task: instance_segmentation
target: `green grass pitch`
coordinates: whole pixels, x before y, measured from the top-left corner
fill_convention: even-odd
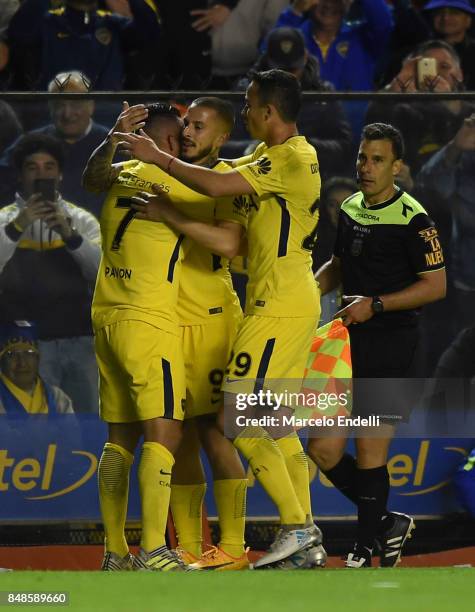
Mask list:
[[[132,612],[144,610],[174,612],[215,612],[219,611],[262,612],[319,610],[333,612],[414,612],[433,612],[475,609],[475,568],[398,568],[388,569],[224,572],[198,572],[191,574],[68,572],[13,572],[0,574],[0,591],[69,591],[70,604],[66,606],[40,606],[47,609],[99,612],[105,611]],[[9,605],[3,609],[27,610],[34,606]]]

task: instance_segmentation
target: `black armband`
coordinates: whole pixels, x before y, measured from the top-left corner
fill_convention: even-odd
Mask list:
[[[83,242],[83,239],[81,235],[77,233],[73,233],[69,238],[64,240],[64,242],[66,246],[69,250],[75,250],[79,248]]]
[[[17,242],[20,238],[23,232],[19,230],[14,221],[12,221],[5,226],[5,232],[8,237],[11,241]]]

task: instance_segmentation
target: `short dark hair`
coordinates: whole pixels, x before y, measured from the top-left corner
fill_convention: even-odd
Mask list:
[[[175,106],[165,103],[160,102],[147,104],[146,103],[145,107],[148,111],[148,115],[145,121],[145,126],[143,127],[148,127],[153,121],[158,120],[171,120],[176,121],[181,118],[180,111]]]
[[[214,110],[218,116],[222,119],[225,124],[228,131],[230,132],[233,130],[235,122],[235,114],[233,106],[230,102],[216,97],[208,96],[200,97],[192,101],[191,106],[202,106]]]
[[[292,74],[279,69],[272,69],[267,71],[250,73],[252,81],[258,85],[258,93],[259,99],[262,105],[269,104],[273,104],[284,122],[291,123],[296,121],[300,110],[301,102],[301,89],[299,80]]]
[[[424,42],[419,45],[410,53],[408,57],[411,58],[418,56],[423,55],[428,51],[432,49],[442,49],[447,51],[452,57],[457,64],[460,65],[460,56],[452,45],[443,40],[437,40],[433,39]]]
[[[391,141],[394,154],[396,159],[403,159],[404,155],[404,143],[402,135],[400,131],[390,124],[378,123],[373,123],[365,126],[363,130],[361,139],[372,140],[387,140]]]
[[[64,165],[64,150],[61,141],[54,137],[46,134],[40,134],[30,133],[20,138],[11,153],[10,160],[11,165],[20,172],[26,158],[37,153],[44,152],[48,154],[55,159],[61,171]]]

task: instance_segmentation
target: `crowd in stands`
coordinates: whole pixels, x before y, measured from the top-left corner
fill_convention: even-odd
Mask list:
[[[0,91],[48,91],[52,93],[85,93],[93,91],[170,90],[176,95],[181,90],[245,91],[253,71],[278,67],[297,75],[305,92],[452,92],[475,91],[475,2],[467,0],[253,0],[0,0]],[[99,258],[99,218],[102,198],[83,189],[80,176],[91,153],[109,131],[116,107],[112,103],[60,98],[47,104],[0,100],[0,325],[16,320],[34,320],[38,341],[33,345],[42,355],[38,368],[46,384],[55,385],[71,398],[75,411],[97,411],[96,376],[89,313],[89,309]],[[406,153],[397,184],[420,200],[437,223],[447,257],[449,288],[447,299],[428,307],[424,313],[425,375],[432,375],[442,354],[462,330],[475,325],[475,100],[420,100],[326,101],[313,98],[304,103],[298,128],[317,149],[323,182],[319,238],[314,256],[315,270],[330,256],[336,229],[336,212],[344,199],[358,188],[354,180],[355,147],[364,124],[379,121],[395,125],[405,137]],[[27,206],[37,178],[53,178],[55,183],[55,210]],[[240,103],[236,104],[238,119],[232,138],[223,148],[223,157],[239,157],[254,148],[239,118]],[[337,308],[338,295],[326,296],[323,312],[326,321]],[[421,75],[421,60],[426,60],[433,70]],[[73,361],[76,380],[70,379]]]

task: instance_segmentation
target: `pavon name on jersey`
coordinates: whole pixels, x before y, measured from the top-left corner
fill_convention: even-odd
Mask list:
[[[111,278],[130,279],[132,275],[132,270],[128,268],[122,268],[105,266],[105,276]]]

